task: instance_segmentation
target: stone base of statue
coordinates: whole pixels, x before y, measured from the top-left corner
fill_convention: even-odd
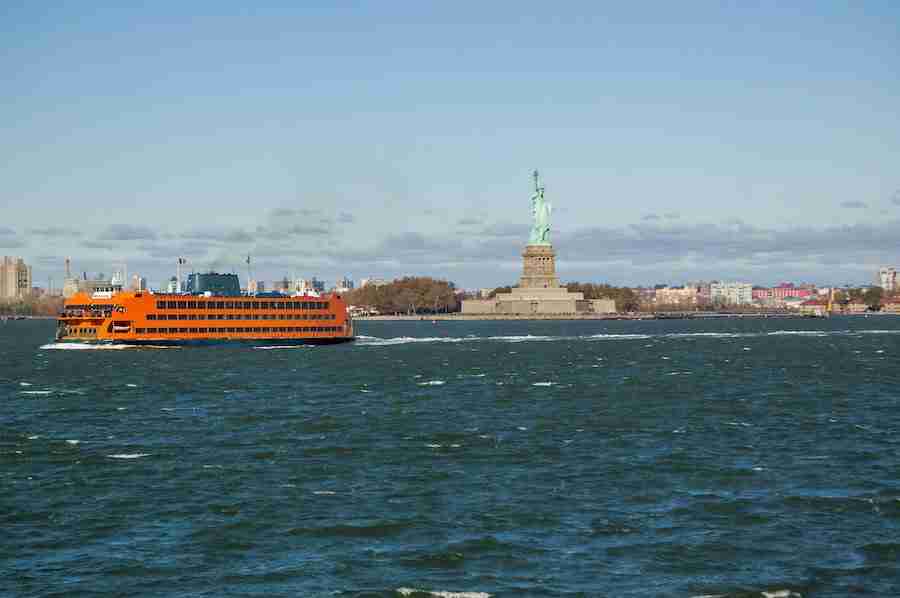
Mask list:
[[[555,253],[552,245],[533,245],[529,244],[522,255],[523,259],[523,272],[519,282],[518,288],[528,289],[535,288],[559,288],[560,284],[555,272]]]
[[[469,315],[548,316],[611,313],[615,311],[614,303],[610,300],[585,301],[582,293],[570,292],[560,285],[555,268],[555,253],[551,244],[527,245],[523,254],[523,270],[518,286],[513,288],[509,293],[499,293],[492,299],[466,300],[462,302],[462,314]]]

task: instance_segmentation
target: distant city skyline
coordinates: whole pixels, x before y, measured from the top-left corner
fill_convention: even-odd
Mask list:
[[[0,114],[0,254],[22,256],[33,268],[34,284],[62,286],[64,259],[70,255],[76,272],[108,272],[122,260],[155,288],[173,274],[178,256],[189,257],[197,269],[233,270],[246,279],[245,255],[253,255],[255,279],[436,275],[470,289],[515,283],[529,232],[530,171],[539,167],[555,210],[552,235],[560,278],[632,286],[705,280],[743,280],[766,286],[788,281],[833,285],[874,283],[879,267],[900,263],[900,120],[895,99],[900,97],[900,6],[885,1],[842,5],[800,2],[789,6],[629,5],[510,3],[360,7],[262,2],[251,11],[212,2],[125,7],[103,2],[50,8],[29,4],[7,8],[0,29],[0,69],[6,83]]]

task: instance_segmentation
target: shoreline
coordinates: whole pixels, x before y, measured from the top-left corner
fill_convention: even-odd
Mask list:
[[[354,317],[354,321],[509,321],[543,321],[547,320],[570,321],[652,320],[695,319],[729,319],[756,318],[803,319],[815,317],[801,314],[769,313],[689,313],[685,314],[588,314],[584,315],[562,314],[523,315],[501,314],[446,314],[424,315],[394,315],[360,316]]]

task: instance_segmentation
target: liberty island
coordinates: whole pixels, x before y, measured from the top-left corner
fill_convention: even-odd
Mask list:
[[[516,315],[520,316],[567,315],[582,315],[612,313],[616,311],[613,299],[585,300],[583,293],[569,291],[562,287],[556,274],[555,251],[550,240],[552,205],[545,197],[545,188],[536,169],[533,174],[534,182],[534,191],[531,197],[532,225],[528,242],[523,253],[523,270],[517,286],[507,293],[499,293],[492,299],[464,300],[462,306],[462,315]]]

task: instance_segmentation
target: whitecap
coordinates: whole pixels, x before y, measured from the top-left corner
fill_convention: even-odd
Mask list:
[[[257,350],[266,350],[289,349],[296,349],[301,348],[303,349],[312,348],[312,345],[296,344],[290,345],[274,345],[254,346],[253,348]]]
[[[327,490],[318,490],[313,492],[314,495],[336,495],[336,492]]]
[[[76,445],[80,443],[80,440],[74,439],[69,439],[65,442],[71,445]]]
[[[440,590],[425,590],[402,587],[395,591],[402,596],[410,596],[416,594],[425,594],[439,598],[490,598],[491,594],[484,592],[470,592],[466,591],[460,592]]]
[[[29,395],[48,395],[52,394],[52,391],[48,390],[35,390],[31,391],[20,391],[20,394]]]
[[[32,386],[32,384],[27,382],[20,382],[19,385],[25,387]]]
[[[429,443],[425,445],[430,448],[442,448],[443,445],[441,444],[433,443]]]
[[[532,384],[532,386],[543,387],[547,387],[551,386],[555,384],[556,383],[551,381],[548,381],[544,382],[536,382]]]
[[[419,386],[437,386],[444,385],[446,381],[440,380],[431,380],[424,382],[418,383]]]
[[[516,428],[520,431],[527,431],[527,427],[519,426]]]
[[[38,435],[31,435],[27,437],[30,440],[35,440],[40,438],[40,436]]]
[[[121,459],[135,459],[150,456],[150,454],[146,453],[122,453],[120,454],[115,454],[107,455],[108,458]]]

